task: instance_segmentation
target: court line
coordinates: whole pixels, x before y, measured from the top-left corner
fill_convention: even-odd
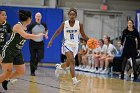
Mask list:
[[[40,93],[40,92],[37,86],[39,85],[35,84],[34,84],[30,82],[29,84],[29,93]],[[29,79],[30,79],[31,82],[31,80],[36,81],[36,77],[31,77],[30,75]]]
[[[51,85],[44,84],[39,82],[36,82],[29,80],[21,78],[17,78],[20,80],[27,81],[33,83],[39,84],[40,85],[44,85],[52,88],[59,89],[71,92],[73,93],[75,91],[73,91],[66,89],[58,87]]]

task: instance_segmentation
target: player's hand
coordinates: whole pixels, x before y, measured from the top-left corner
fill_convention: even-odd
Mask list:
[[[48,35],[46,34],[45,33],[45,38],[48,39]]]
[[[48,30],[44,32],[46,40],[47,39],[48,39]]]
[[[36,36],[38,36],[38,38],[45,35],[44,33],[40,33]]]
[[[47,46],[48,49],[52,44],[52,41],[49,41],[48,45]]]
[[[140,49],[138,51],[140,54]]]

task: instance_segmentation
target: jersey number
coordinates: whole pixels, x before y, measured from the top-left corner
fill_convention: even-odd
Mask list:
[[[1,40],[3,37],[4,39],[4,34],[2,32],[0,35]]]
[[[24,44],[26,40],[22,40],[19,44],[20,45],[24,45]]]
[[[70,34],[70,39],[74,39],[74,34]]]

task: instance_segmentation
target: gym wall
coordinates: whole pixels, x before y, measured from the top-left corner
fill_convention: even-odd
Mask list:
[[[18,10],[21,9],[30,10],[32,13],[32,22],[36,21],[35,20],[34,15],[35,17],[35,13],[40,12],[42,15],[42,22],[45,22],[47,24],[48,30],[49,31],[48,36],[49,38],[46,40],[44,39],[45,46],[44,49],[45,50],[44,55],[44,59],[41,61],[45,63],[45,62],[54,63],[59,63],[60,61],[61,46],[62,42],[61,43],[63,35],[61,32],[58,37],[55,38],[51,47],[49,48],[47,48],[47,45],[50,39],[55,32],[61,24],[63,21],[63,11],[62,9],[50,8],[42,8],[28,7],[24,7],[8,6],[0,6],[0,9],[2,9],[6,10],[7,14],[7,20],[11,25],[12,26],[18,22]],[[28,45],[29,41],[30,40],[27,40],[23,48],[22,47],[22,51],[23,57],[25,62],[29,62],[30,60],[29,43]]]

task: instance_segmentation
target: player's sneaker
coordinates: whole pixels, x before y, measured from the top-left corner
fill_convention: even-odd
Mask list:
[[[10,79],[10,83],[13,85],[14,84],[19,80],[17,79]]]
[[[100,71],[100,74],[108,74],[109,73],[108,69],[104,69],[101,73]]]
[[[56,64],[55,66],[56,68],[55,72],[55,76],[58,78],[60,74],[60,67],[59,69],[60,64]]]
[[[8,90],[7,86],[9,82],[9,80],[6,80],[2,82],[2,87],[5,89],[3,90]]]
[[[81,82],[81,80],[74,80],[73,83],[74,86],[76,86],[80,84]]]

